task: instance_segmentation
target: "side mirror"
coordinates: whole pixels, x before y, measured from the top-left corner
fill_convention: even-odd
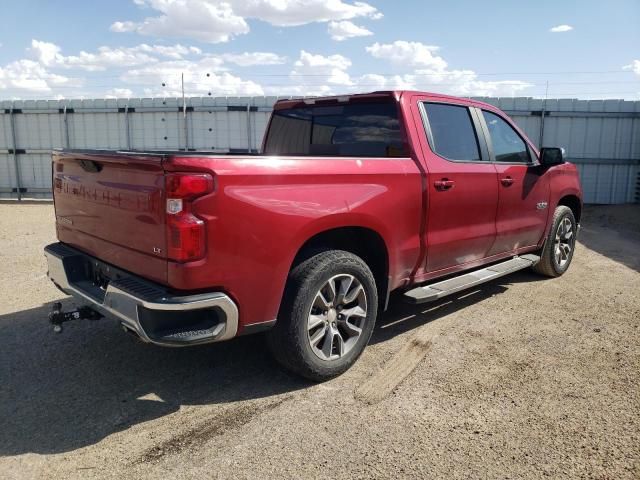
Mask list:
[[[566,153],[564,148],[551,147],[549,148],[542,148],[540,152],[540,164],[545,167],[548,167],[561,164],[566,162]]]

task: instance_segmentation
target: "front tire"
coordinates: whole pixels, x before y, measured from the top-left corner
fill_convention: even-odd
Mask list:
[[[549,232],[542,251],[540,260],[533,268],[534,272],[550,277],[557,277],[565,273],[569,267],[574,253],[577,229],[577,224],[573,212],[569,207],[560,205],[556,209],[552,221],[551,228]]]
[[[378,310],[378,296],[374,276],[365,262],[359,257],[349,252],[338,250],[329,250],[314,255],[294,267],[289,276],[283,301],[276,324],[268,333],[268,343],[271,351],[278,362],[286,368],[311,380],[322,381],[338,376],[350,368],[362,353],[372,334]]]

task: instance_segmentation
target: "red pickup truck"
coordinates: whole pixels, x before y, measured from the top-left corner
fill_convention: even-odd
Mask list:
[[[58,243],[45,247],[49,277],[63,291],[88,304],[72,314],[52,313],[53,324],[82,316],[111,316],[146,342],[168,346],[192,345],[231,339],[236,336],[263,331],[276,358],[289,369],[317,381],[343,373],[356,361],[370,338],[378,314],[386,308],[390,291],[400,289],[411,302],[427,302],[526,267],[551,277],[562,275],[571,263],[582,207],[582,194],[576,167],[566,162],[562,148],[537,149],[503,112],[483,102],[407,90],[276,102],[260,155],[220,155],[197,152],[54,151],[53,182]]]

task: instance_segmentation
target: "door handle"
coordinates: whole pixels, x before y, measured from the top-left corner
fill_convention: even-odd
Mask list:
[[[454,186],[454,181],[446,178],[441,179],[434,182],[434,187],[438,190],[442,191],[450,189]]]
[[[513,178],[512,178],[508,176],[501,179],[501,182],[503,186],[507,187],[513,184],[514,182]]]

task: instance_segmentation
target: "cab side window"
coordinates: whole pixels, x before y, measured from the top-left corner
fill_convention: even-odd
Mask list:
[[[496,162],[515,163],[528,163],[532,161],[526,143],[510,125],[499,116],[487,111],[482,110],[482,113],[488,128]]]
[[[478,141],[472,119],[468,108],[463,106],[435,103],[423,103],[428,121],[428,126],[431,132],[429,140],[432,150],[440,156],[452,161],[480,161],[481,159]]]

